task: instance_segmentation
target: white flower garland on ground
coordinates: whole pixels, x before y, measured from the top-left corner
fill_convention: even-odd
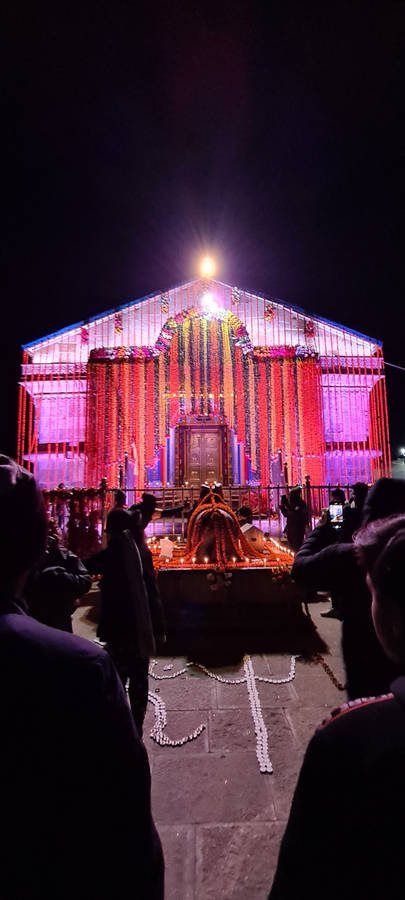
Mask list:
[[[244,668],[246,675],[246,680],[254,726],[256,738],[256,754],[259,764],[260,772],[271,774],[274,770],[268,752],[268,733],[263,718],[260,701],[256,685],[255,676],[251,658],[247,655],[244,662]]]
[[[251,657],[246,655],[243,661],[245,677],[229,679],[212,672],[202,664],[190,662],[184,667],[172,673],[159,675],[154,671],[157,661],[153,659],[150,664],[149,675],[156,680],[170,680],[186,673],[189,667],[198,668],[209,677],[221,683],[228,684],[239,684],[246,683],[247,687],[256,738],[256,753],[259,764],[260,772],[271,774],[273,769],[268,750],[268,735],[262,713],[260,701],[255,681],[272,684],[285,684],[291,682],[295,676],[297,655],[291,656],[289,675],[282,678],[275,678],[268,676],[260,676],[255,674]],[[149,736],[161,746],[180,746],[197,738],[206,727],[204,723],[200,724],[193,732],[177,740],[173,740],[167,737],[164,732],[167,722],[167,716],[165,703],[157,694],[149,691],[149,701],[154,705],[155,722]],[[164,666],[164,671],[171,670],[172,664]]]
[[[149,701],[153,704],[155,715],[155,722],[150,734],[151,738],[157,743],[162,746],[170,746],[174,747],[181,746],[186,743],[197,738],[207,726],[203,722],[194,732],[182,738],[175,740],[170,739],[164,732],[167,722],[167,715],[164,701],[154,693],[149,691],[148,696]]]

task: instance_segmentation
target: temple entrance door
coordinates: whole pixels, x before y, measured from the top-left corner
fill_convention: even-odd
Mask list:
[[[185,480],[192,486],[198,487],[205,482],[222,481],[222,456],[221,433],[220,428],[189,428],[188,431],[185,450]]]

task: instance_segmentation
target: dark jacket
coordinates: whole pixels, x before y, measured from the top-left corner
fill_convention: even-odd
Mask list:
[[[153,588],[154,579],[153,566],[149,550],[144,553],[144,568],[138,548],[128,530],[111,539],[106,549],[85,560],[85,564],[91,574],[101,574],[101,602],[99,623],[97,633],[101,640],[117,645],[127,645],[132,652],[140,657],[148,657],[156,652],[155,639],[164,633],[163,618],[158,590]]]
[[[294,580],[305,589],[332,591],[343,617],[342,630],[342,649],[346,672],[346,689],[350,699],[388,692],[391,681],[403,672],[403,667],[398,667],[388,659],[376,637],[371,616],[371,597],[365,581],[365,576],[357,561],[353,543],[329,543],[335,538],[332,526],[322,524],[311,533],[295,556],[291,574]]]
[[[403,812],[405,803],[405,677],[393,682],[392,693],[386,696],[343,706],[316,732],[308,746],[296,789],[286,830],[282,843],[270,900],[296,900],[297,896],[334,900],[378,900],[385,896],[391,900],[404,900],[403,852],[405,832]]]
[[[284,496],[280,505],[280,509],[287,521],[285,531],[289,545],[296,552],[303,542],[306,528],[309,522],[309,518],[308,509],[306,503],[301,499],[291,502]]]
[[[71,617],[76,607],[76,601],[89,591],[91,584],[91,577],[81,561],[75,554],[53,542],[29,577],[25,591],[25,598],[28,608],[29,614],[42,623],[65,631],[72,632]]]
[[[136,898],[162,900],[163,861],[160,843],[151,815],[150,802],[150,774],[146,751],[137,734],[122,686],[109,655],[93,643],[45,626],[26,615],[11,598],[4,596],[0,598],[0,714],[2,735],[0,743],[0,783],[2,826],[0,849],[1,896],[10,900],[65,900],[69,898],[110,897],[127,899],[130,885]]]

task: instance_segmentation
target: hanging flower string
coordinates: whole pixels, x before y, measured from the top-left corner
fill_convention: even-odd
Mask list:
[[[315,325],[313,321],[310,320],[305,323],[304,332],[306,337],[314,337],[315,333]]]
[[[122,334],[123,330],[122,318],[122,314],[117,312],[114,316],[114,333],[117,334]]]

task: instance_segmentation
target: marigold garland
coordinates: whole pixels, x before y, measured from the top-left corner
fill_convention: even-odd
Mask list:
[[[203,548],[207,546],[207,535],[211,534],[211,545],[209,562],[224,568],[233,558],[237,561],[243,561],[246,557],[263,559],[262,554],[255,550],[242,533],[236,516],[230,507],[211,489],[201,501],[190,518],[188,529],[187,544],[185,558],[190,561],[195,558],[199,561],[202,553],[203,558],[208,551]]]
[[[149,348],[115,348],[100,348],[90,354],[88,369],[88,403],[87,434],[89,483],[96,484],[106,474],[109,484],[117,484],[119,465],[123,465],[125,453],[134,458],[134,446],[139,466],[139,486],[143,481],[144,464],[153,467],[157,456],[165,446],[171,427],[176,425],[180,417],[190,413],[221,413],[234,431],[241,448],[241,479],[249,478],[244,463],[244,446],[250,459],[251,477],[267,485],[271,479],[270,462],[281,449],[287,461],[290,481],[299,481],[308,473],[315,483],[321,483],[323,448],[322,406],[320,387],[320,366],[315,352],[289,347],[255,348],[253,353],[246,354],[243,346],[238,346],[228,321],[223,318],[201,318],[196,308],[194,316],[179,314],[167,321],[176,327],[165,351],[149,354]],[[161,471],[161,477],[164,482],[168,474]]]

